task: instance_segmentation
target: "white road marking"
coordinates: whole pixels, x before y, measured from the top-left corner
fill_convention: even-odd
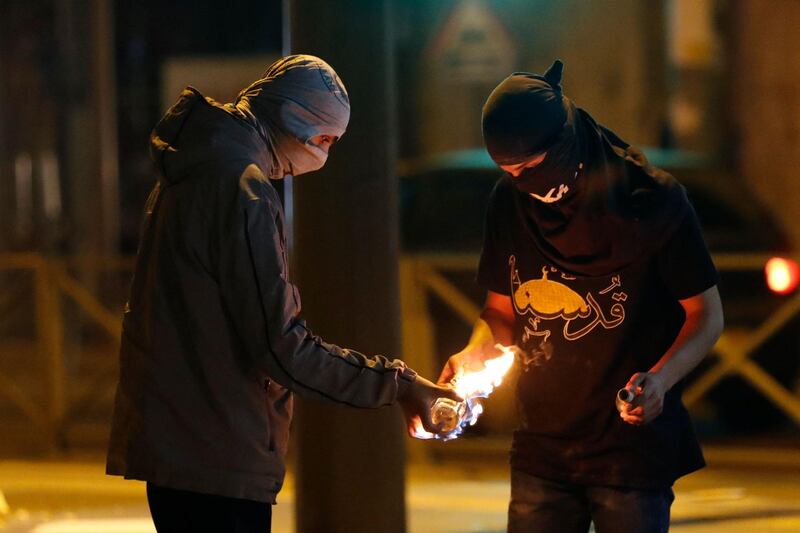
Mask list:
[[[10,508],[4,495],[2,491],[0,489],[0,515],[6,515],[10,512]]]
[[[140,518],[128,518],[124,519],[87,519],[59,520],[36,526],[31,533],[155,533],[155,529],[153,525],[152,520]]]

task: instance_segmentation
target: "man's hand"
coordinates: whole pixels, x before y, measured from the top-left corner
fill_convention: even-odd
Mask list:
[[[443,368],[438,381],[439,385],[448,385],[455,379],[457,379],[467,371],[478,371],[484,368],[484,360],[500,356],[502,352],[493,346],[488,346],[478,350],[467,348],[451,356]]]
[[[409,435],[414,436],[420,423],[425,430],[436,435],[442,431],[441,424],[437,425],[431,421],[431,409],[434,402],[441,397],[448,398],[460,402],[464,400],[450,387],[439,386],[418,375],[399,400],[405,415]]]
[[[636,395],[631,403],[625,403],[620,413],[620,417],[627,423],[634,425],[646,424],[653,420],[660,415],[663,409],[664,396],[666,392],[666,385],[657,372],[635,373],[625,387]]]

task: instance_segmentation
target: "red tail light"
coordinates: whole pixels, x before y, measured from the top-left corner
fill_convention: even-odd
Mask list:
[[[768,287],[774,292],[780,294],[788,294],[794,291],[797,287],[800,280],[800,267],[794,260],[775,257],[769,260],[765,266],[765,274]]]

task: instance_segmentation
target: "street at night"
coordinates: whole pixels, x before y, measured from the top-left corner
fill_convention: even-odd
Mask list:
[[[0,533],[800,533],[800,58],[800,0],[0,0]]]
[[[693,533],[763,533],[800,531],[800,449],[768,449],[728,445],[707,447],[709,467],[677,484],[671,531]],[[150,520],[142,483],[128,482],[104,476],[102,462],[87,460],[71,461],[8,461],[0,463],[0,485],[8,504],[0,531],[11,533],[151,533],[155,531]],[[406,493],[410,533],[498,533],[505,530],[509,488],[506,467],[496,458],[470,467],[450,464],[410,465]],[[275,509],[273,529],[276,533],[292,533],[293,529],[294,482],[290,477]]]

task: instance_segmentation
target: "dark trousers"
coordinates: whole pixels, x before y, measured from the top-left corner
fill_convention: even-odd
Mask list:
[[[156,486],[147,482],[147,496],[151,514],[158,533],[185,533],[189,532],[230,533],[270,533],[272,508],[271,504],[267,503],[204,494]]]
[[[670,508],[674,496],[670,487],[661,490],[644,490],[607,487],[590,487],[559,483],[546,480],[512,469],[511,478],[511,499],[509,507],[508,533],[586,533],[593,521],[596,533],[665,533],[669,530]]]

